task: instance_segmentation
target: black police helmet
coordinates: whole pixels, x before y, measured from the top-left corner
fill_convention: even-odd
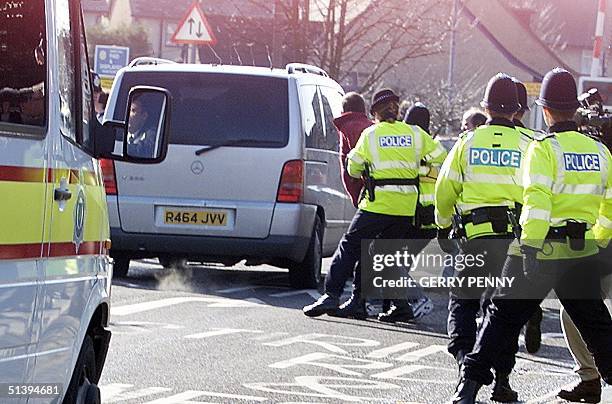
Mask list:
[[[539,98],[535,101],[538,105],[560,111],[577,109],[580,105],[577,99],[577,89],[575,79],[567,70],[560,68],[556,68],[545,75],[541,88]]]
[[[382,104],[388,102],[399,102],[400,99],[398,95],[394,93],[390,88],[385,88],[376,92],[372,98],[370,112],[373,114],[377,107]]]
[[[521,105],[521,109],[519,111],[523,112],[531,110],[528,106],[527,94],[527,90],[525,86],[522,82],[515,78],[513,78],[513,80],[516,86],[519,104]]]
[[[521,106],[519,103],[516,85],[510,76],[502,73],[499,73],[491,78],[488,83],[483,100],[481,102],[481,106],[492,111],[507,114],[513,114],[520,110]]]
[[[420,127],[425,131],[429,132],[430,120],[430,112],[424,104],[417,102],[407,111],[404,118],[404,122],[410,125],[416,125]]]

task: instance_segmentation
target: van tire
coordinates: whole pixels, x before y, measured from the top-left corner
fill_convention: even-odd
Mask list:
[[[118,257],[113,257],[114,261],[113,272],[113,278],[123,278],[127,277],[129,269],[130,262],[130,258],[125,256],[120,256]]]
[[[95,404],[100,403],[100,398],[99,389],[96,384],[91,382],[98,377],[96,366],[95,353],[92,338],[87,334],[84,340],[67,390],[63,402],[65,404],[81,403],[86,404]]]
[[[289,268],[289,281],[292,288],[299,289],[317,289],[321,279],[322,259],[322,228],[321,221],[318,215],[316,215],[312,235],[305,258],[301,263],[292,263]]]

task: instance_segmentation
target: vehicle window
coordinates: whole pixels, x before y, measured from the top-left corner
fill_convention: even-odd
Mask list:
[[[342,94],[333,88],[325,87],[320,87],[322,108],[326,131],[325,142],[324,149],[334,151],[339,151],[339,134],[333,122],[334,118],[339,117],[342,112]]]
[[[86,42],[85,35],[85,31],[81,24],[80,36],[80,48],[81,68],[81,72],[80,76],[82,81],[81,86],[82,90],[82,109],[81,113],[82,119],[82,143],[89,149],[91,149],[93,145],[93,139],[91,139],[90,123],[89,122],[92,117],[94,117],[93,110],[93,102],[91,79],[89,68]]]
[[[56,5],[58,48],[59,86],[60,110],[60,128],[63,135],[76,142],[76,121],[75,117],[76,105],[76,92],[75,87],[73,50],[74,48],[73,37],[71,33],[70,13],[69,0],[57,0]]]
[[[317,87],[313,85],[308,85],[300,87],[301,100],[301,104],[306,142],[306,147],[313,148],[323,149],[325,142],[325,133],[323,127],[323,120],[321,114],[321,105],[319,93]]]
[[[47,70],[46,51],[46,32],[44,0],[31,0],[5,3],[0,3],[0,132],[6,133],[43,136],[46,123],[46,74]]]
[[[164,72],[150,72],[143,74],[127,72],[124,76],[114,114],[115,120],[124,120],[126,115],[126,106],[129,90],[135,85],[149,85],[168,89],[172,97],[172,116],[169,140],[170,144],[199,145],[221,145],[229,143],[238,144],[242,147],[263,147],[280,148],[288,143],[289,127],[288,79],[282,78],[217,73],[185,73],[175,74]]]

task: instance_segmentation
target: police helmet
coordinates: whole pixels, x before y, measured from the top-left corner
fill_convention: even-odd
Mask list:
[[[515,78],[513,78],[513,80],[516,86],[519,104],[521,105],[521,109],[518,111],[521,112],[529,111],[530,109],[528,106],[527,94],[527,90],[524,84],[519,80]]]
[[[567,70],[560,68],[556,68],[545,75],[541,88],[539,98],[535,101],[538,105],[560,111],[577,109],[580,105],[577,99],[577,89],[575,79]]]
[[[399,103],[400,99],[398,95],[394,93],[390,88],[385,88],[376,92],[372,98],[370,112],[373,114],[377,107],[385,103],[390,102],[395,102]]]
[[[425,131],[429,132],[430,120],[430,113],[428,109],[424,104],[418,102],[411,106],[408,110],[405,115],[404,120],[405,123],[411,125],[416,125],[420,127]]]
[[[513,114],[520,110],[521,106],[519,103],[516,85],[510,76],[502,73],[499,73],[491,78],[488,83],[483,100],[481,102],[482,107],[492,111],[507,114]]]

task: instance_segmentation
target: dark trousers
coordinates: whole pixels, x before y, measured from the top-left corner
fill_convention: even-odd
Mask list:
[[[462,288],[450,288],[449,295],[447,330],[450,340],[448,346],[449,353],[456,357],[461,352],[463,356],[472,351],[476,340],[477,330],[477,320],[480,310],[485,314],[489,305],[493,289],[463,286]],[[491,236],[474,239],[469,241],[461,254],[471,254],[475,256],[481,253],[484,258],[484,266],[477,266],[465,267],[460,271],[455,269],[455,277],[468,279],[472,277],[497,277],[501,275],[509,244],[512,240],[505,237]],[[493,366],[499,373],[508,374],[512,371],[515,363],[515,354],[518,348],[518,333],[513,340],[514,344],[505,351],[500,351]]]
[[[343,291],[346,282],[354,271],[354,294],[359,297],[361,293],[361,241],[365,239],[401,239],[409,237],[414,228],[412,217],[386,215],[358,210],[355,215],[347,231],[342,238],[335,253],[328,273],[325,280],[325,293],[335,297],[340,297]]]
[[[465,359],[464,376],[483,384],[491,384],[493,377],[490,371],[496,357],[501,352],[511,350],[522,327],[529,319],[549,292],[553,289],[567,313],[569,314],[594,357],[598,370],[604,380],[608,383],[612,382],[612,319],[600,296],[600,274],[598,270],[598,262],[596,257],[576,259],[547,261],[541,259],[537,274],[527,280],[523,274],[521,257],[508,256],[503,269],[503,276],[515,277],[515,282],[512,288],[501,288],[496,291],[473,350]]]

